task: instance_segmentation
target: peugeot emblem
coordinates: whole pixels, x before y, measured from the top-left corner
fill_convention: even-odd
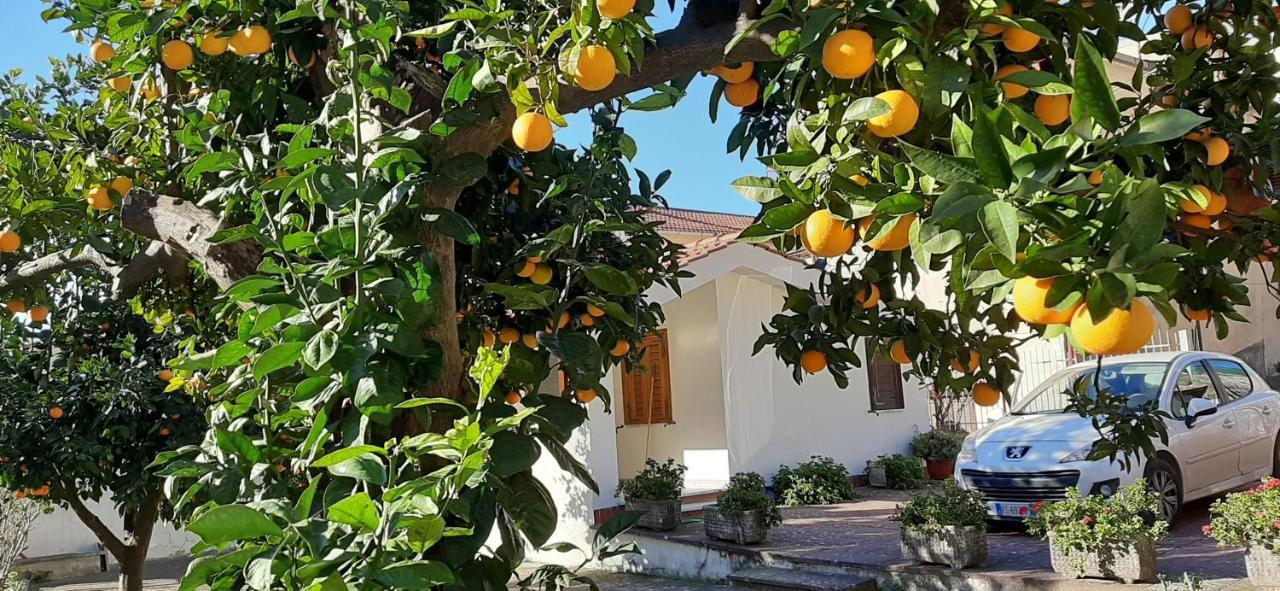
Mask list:
[[[1020,460],[1024,458],[1030,449],[1030,446],[1010,446],[1005,448],[1005,457],[1009,460]]]

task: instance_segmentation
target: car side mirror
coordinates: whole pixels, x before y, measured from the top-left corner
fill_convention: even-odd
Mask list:
[[[1218,406],[1216,402],[1201,398],[1194,398],[1187,402],[1185,423],[1188,428],[1192,428],[1199,417],[1213,415],[1218,411]]]

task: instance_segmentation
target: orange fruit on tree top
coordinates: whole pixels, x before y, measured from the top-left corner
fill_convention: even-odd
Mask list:
[[[601,16],[610,19],[620,19],[625,17],[633,11],[636,0],[596,0],[596,6]]]
[[[1179,207],[1183,212],[1192,213],[1199,213],[1204,212],[1207,206],[1202,206],[1195,200],[1182,197],[1179,201]],[[1200,192],[1208,200],[1212,200],[1213,191],[1206,186],[1201,184],[1197,184],[1192,187]]]
[[[270,49],[272,41],[270,33],[266,28],[258,25],[254,25],[237,31],[229,40],[229,46],[233,53],[240,56],[250,56],[264,54]]]
[[[202,53],[212,56],[217,56],[225,53],[229,46],[230,40],[222,37],[220,30],[212,29],[204,33],[201,38],[199,46]]]
[[[1063,310],[1048,306],[1046,300],[1049,292],[1055,282],[1055,278],[1038,278],[1027,276],[1015,280],[1014,287],[1012,292],[1015,311],[1023,320],[1031,324],[1065,324],[1071,321],[1075,307]]]
[[[131,78],[127,76],[119,76],[108,79],[108,86],[117,92],[127,92],[131,86]]]
[[[714,70],[715,74],[721,79],[730,84],[735,84],[744,82],[750,78],[754,71],[754,62],[747,61],[742,63],[735,67],[731,67],[726,65],[717,66]]]
[[[979,30],[986,36],[993,36],[1001,34],[1006,29],[1005,25],[998,23],[984,23],[979,26]],[[1005,4],[998,7],[994,14],[1002,16],[1012,16],[1013,12],[1013,7],[1009,4]]]
[[[1201,213],[1185,213],[1179,217],[1181,222],[1188,226],[1201,229],[1208,229],[1212,227],[1213,221],[1210,217]]]
[[[606,315],[605,310],[593,304],[589,303],[586,305],[587,312],[590,316],[597,317],[602,317]]]
[[[546,285],[553,279],[553,270],[548,264],[537,264],[534,272],[530,277],[531,282],[537,285]]]
[[[863,308],[868,309],[876,307],[880,301],[881,297],[881,292],[876,284],[872,284],[855,294],[855,301]]]
[[[912,361],[906,350],[906,344],[904,339],[898,339],[891,344],[889,355],[891,360],[900,365],[907,365],[912,363]]]
[[[531,277],[536,270],[537,266],[534,262],[526,259],[520,269],[516,272],[517,276],[525,278]]]
[[[162,46],[161,53],[161,61],[168,68],[174,70],[182,70],[191,66],[194,62],[194,50],[189,44],[181,40],[172,40],[167,42]]]
[[[1200,322],[1204,322],[1210,320],[1211,316],[1211,312],[1207,310],[1200,310],[1184,307],[1183,311],[1186,317],[1190,320]]]
[[[512,327],[503,327],[498,334],[499,341],[505,344],[510,344],[520,340],[521,336],[520,331]]]
[[[520,149],[531,152],[537,152],[547,148],[552,142],[553,132],[550,120],[543,114],[531,111],[518,116],[513,124],[512,129],[513,141]]]
[[[805,350],[800,357],[800,364],[805,371],[810,374],[815,374],[825,369],[827,365],[827,357],[823,352],[816,350]]]
[[[1047,126],[1052,127],[1067,121],[1070,116],[1071,99],[1069,95],[1039,95],[1034,102],[1034,112],[1038,119]]]
[[[8,302],[6,306],[8,311],[15,314],[25,312],[26,310],[25,300],[22,298],[14,298]]]
[[[287,56],[292,63],[297,66],[308,69],[315,65],[317,60],[317,53],[313,50],[303,48],[301,50],[307,58],[305,64],[299,57],[297,48],[293,47],[289,47],[287,51]]]
[[[86,198],[90,206],[94,209],[100,211],[106,211],[114,208],[114,203],[106,187],[98,187],[89,191]]]
[[[1182,33],[1180,40],[1182,48],[1189,51],[1208,47],[1212,45],[1214,38],[1212,31],[1206,26],[1202,25],[1189,28]]]
[[[1006,98],[1013,99],[1019,98],[1025,95],[1029,92],[1029,88],[1025,86],[1010,82],[1001,82],[1000,85],[1005,94]],[[1028,68],[1019,64],[1010,64],[1001,67],[997,70],[994,77],[997,81],[1016,73],[1029,70]]]
[[[875,136],[884,138],[895,137],[905,134],[915,127],[919,117],[919,107],[913,96],[902,90],[895,89],[879,93],[876,97],[888,104],[890,110],[886,113],[867,119],[867,129]]]
[[[505,398],[505,402],[509,405],[513,406],[521,402],[522,397],[520,393],[515,390],[511,390],[506,394]]]
[[[521,336],[521,342],[528,348],[532,350],[536,350],[540,347],[536,335],[532,333],[528,333]]]
[[[170,382],[173,376],[172,370],[166,368],[158,371],[158,377],[161,381],[166,382]]]
[[[845,253],[852,247],[855,237],[854,229],[844,220],[837,218],[830,210],[822,209],[809,214],[800,231],[807,249],[816,257],[834,257]]]
[[[758,82],[753,79],[748,79],[742,82],[727,84],[724,90],[724,95],[726,99],[731,105],[742,108],[754,104],[758,99],[760,92],[760,87]]]
[[[1230,154],[1230,145],[1225,139],[1215,136],[1202,140],[1202,144],[1205,148],[1207,152],[1205,163],[1210,166],[1215,166],[1221,164],[1226,161]]]
[[[484,348],[493,348],[496,344],[496,336],[492,329],[485,327],[482,332],[482,343]]]
[[[1192,20],[1193,16],[1191,11],[1186,5],[1176,5],[1169,10],[1164,16],[1163,20],[1166,27],[1172,35],[1180,35],[1192,26]]]
[[[1104,179],[1102,169],[1095,169],[1089,173],[1088,177],[1088,181],[1091,185],[1098,186],[1102,184]]]
[[[867,32],[856,29],[848,29],[837,32],[827,39],[823,46],[822,65],[828,74],[837,79],[856,79],[866,74],[875,62],[874,40]]]
[[[593,389],[588,388],[577,390],[575,394],[579,402],[586,404],[591,403],[597,396],[597,392]]]
[[[49,411],[49,416],[55,420],[60,419],[65,415],[64,411],[60,406],[56,406],[51,407]]]
[[[1155,320],[1149,308],[1142,301],[1134,299],[1128,309],[1114,309],[1104,318],[1095,321],[1086,306],[1079,306],[1070,323],[1072,333],[1078,343],[1088,352],[1097,355],[1113,355],[1135,353],[1142,349],[1148,342],[1155,330]]]
[[[986,383],[979,383],[974,386],[971,394],[975,404],[979,406],[987,407],[994,406],[1000,402],[1001,398],[1000,392],[994,387]]]
[[[975,371],[980,367],[981,361],[981,356],[976,350],[968,350],[967,354],[961,353],[959,357],[951,361],[950,365],[953,370],[960,373],[971,373]]]
[[[1003,31],[1003,43],[1006,48],[1015,53],[1021,53],[1029,51],[1033,49],[1039,44],[1041,37],[1036,33],[1016,27],[1006,27]]]
[[[21,246],[22,241],[20,235],[13,231],[8,230],[4,231],[0,231],[0,253],[15,253]]]
[[[116,56],[116,50],[109,44],[102,41],[94,41],[90,47],[90,57],[94,62],[101,63],[110,60]]]
[[[572,75],[574,83],[585,90],[592,91],[602,90],[610,85],[614,80],[617,68],[615,58],[607,47],[599,45],[587,45],[581,49]]]
[[[126,196],[131,191],[134,186],[132,180],[127,177],[121,176],[117,176],[108,183],[108,187],[121,197]]]
[[[886,233],[883,229],[875,237],[871,233],[871,228],[876,216],[868,216],[859,221],[859,231],[870,248],[879,251],[897,251],[906,248],[910,242],[910,230],[916,219],[916,214],[906,214],[888,223],[893,225]]]
[[[1226,210],[1227,204],[1227,200],[1226,196],[1220,193],[1211,191],[1209,197],[1209,203],[1204,209],[1203,214],[1210,216],[1217,216],[1221,214]]]
[[[49,310],[46,306],[40,305],[31,307],[28,313],[30,320],[37,323],[46,321],[49,314]]]
[[[630,350],[630,342],[623,339],[618,339],[613,348],[609,349],[612,356],[619,357],[625,356]]]

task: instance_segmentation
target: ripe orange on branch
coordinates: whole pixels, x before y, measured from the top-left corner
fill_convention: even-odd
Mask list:
[[[214,29],[206,32],[202,35],[199,45],[201,52],[210,56],[217,56],[226,52],[229,46],[230,40],[222,37],[219,30]]]
[[[724,95],[726,99],[731,105],[742,108],[747,107],[753,104],[758,100],[760,92],[759,83],[753,79],[748,79],[742,82],[727,84],[724,91]]]
[[[172,40],[164,44],[161,51],[161,59],[163,64],[169,69],[179,71],[191,66],[194,62],[194,52],[191,46],[184,41],[178,40]]]
[[[877,285],[871,284],[866,288],[859,291],[855,296],[855,301],[863,308],[868,309],[876,307],[881,299],[881,292]]]
[[[614,80],[617,68],[615,59],[608,48],[600,45],[587,45],[579,51],[576,63],[571,74],[575,84],[584,90],[593,91],[601,90],[609,86]]]
[[[108,61],[114,58],[117,54],[116,50],[108,43],[101,41],[94,41],[90,47],[90,57],[94,62],[101,63]]]
[[[907,365],[912,363],[912,359],[908,354],[906,348],[906,344],[904,339],[898,339],[891,344],[889,355],[891,360],[900,365]]]
[[[866,74],[875,62],[874,39],[864,31],[856,29],[838,31],[826,40],[823,47],[822,64],[827,73],[836,79],[856,79]]]
[[[254,25],[238,30],[229,40],[229,47],[234,54],[241,56],[253,56],[263,54],[270,50],[272,39],[270,32],[264,27],[259,25]]]
[[[1038,278],[1028,276],[1016,279],[1012,293],[1015,312],[1025,321],[1031,324],[1067,324],[1071,319],[1076,307],[1063,310],[1048,306],[1047,299],[1049,292],[1056,280],[1055,278]]]
[[[726,65],[718,65],[710,71],[728,84],[735,84],[744,82],[750,78],[754,72],[754,63],[749,61],[742,63],[735,67],[731,67]]]
[[[597,0],[596,5],[600,15],[606,18],[617,20],[625,17],[633,11],[636,0]]]
[[[827,364],[827,357],[823,352],[816,350],[807,350],[802,353],[800,360],[800,364],[807,373],[812,374],[818,373],[826,368]]]
[[[867,119],[867,128],[873,135],[884,138],[895,137],[905,134],[914,128],[919,118],[919,106],[913,97],[905,91],[895,89],[880,93],[875,97],[888,104],[890,110],[886,113]]]
[[[904,249],[910,244],[910,229],[916,219],[916,214],[906,214],[889,223],[893,227],[886,232],[881,231],[879,236],[871,235],[871,228],[876,216],[868,216],[859,221],[859,231],[870,248],[879,251],[896,251]]]
[[[1036,33],[1016,27],[1006,27],[1003,31],[1003,44],[1009,50],[1016,53],[1021,53],[1029,51],[1035,48],[1041,40],[1041,37]]]
[[[1097,355],[1111,355],[1135,353],[1147,344],[1155,329],[1155,320],[1149,308],[1142,301],[1134,299],[1128,309],[1114,309],[1104,318],[1096,321],[1090,313],[1087,306],[1080,306],[1072,318],[1070,326],[1076,341],[1088,352]]]
[[[29,309],[28,315],[32,322],[41,323],[47,320],[49,313],[48,307],[42,305],[37,305]]]
[[[1037,97],[1034,104],[1034,112],[1038,119],[1047,126],[1051,127],[1056,126],[1066,121],[1070,116],[1071,99],[1069,95],[1042,95]]]
[[[545,149],[552,143],[553,133],[551,122],[545,115],[531,111],[518,116],[513,124],[512,131],[512,137],[514,142],[520,149],[531,152],[537,152]]]
[[[1192,26],[1192,11],[1186,6],[1182,5],[1178,5],[1171,8],[1164,16],[1163,20],[1165,25],[1169,32],[1175,35],[1180,35]]]
[[[1029,92],[1029,88],[1025,86],[1009,82],[1001,82],[1000,85],[1005,94],[1006,98],[1013,99],[1019,98],[1025,95]],[[1019,64],[1010,64],[1000,67],[995,74],[994,79],[998,81],[1013,74],[1020,72],[1028,71],[1028,68]]]
[[[979,383],[974,386],[971,395],[974,402],[977,406],[989,407],[997,405],[1001,399],[1001,394],[996,388],[986,383]]]
[[[0,253],[14,253],[19,249],[22,243],[20,235],[13,231],[7,230],[0,232]]]
[[[809,214],[801,229],[802,236],[807,249],[816,257],[832,257],[844,254],[852,247],[855,237],[854,231],[847,221],[837,218],[830,210],[824,209]]]

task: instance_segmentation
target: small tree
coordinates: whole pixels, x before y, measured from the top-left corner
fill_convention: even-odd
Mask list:
[[[206,428],[202,405],[185,392],[178,391],[170,370],[164,368],[164,359],[178,350],[173,330],[157,332],[154,324],[121,304],[102,302],[70,288],[55,299],[69,308],[55,324],[33,322],[25,315],[0,320],[0,452],[0,486],[18,491],[16,495],[45,499],[76,514],[121,565],[120,590],[140,590],[144,563],[155,523],[173,515],[162,494],[162,478],[149,467],[159,453],[198,440]],[[111,497],[123,521],[123,534],[114,531],[85,502]]]

